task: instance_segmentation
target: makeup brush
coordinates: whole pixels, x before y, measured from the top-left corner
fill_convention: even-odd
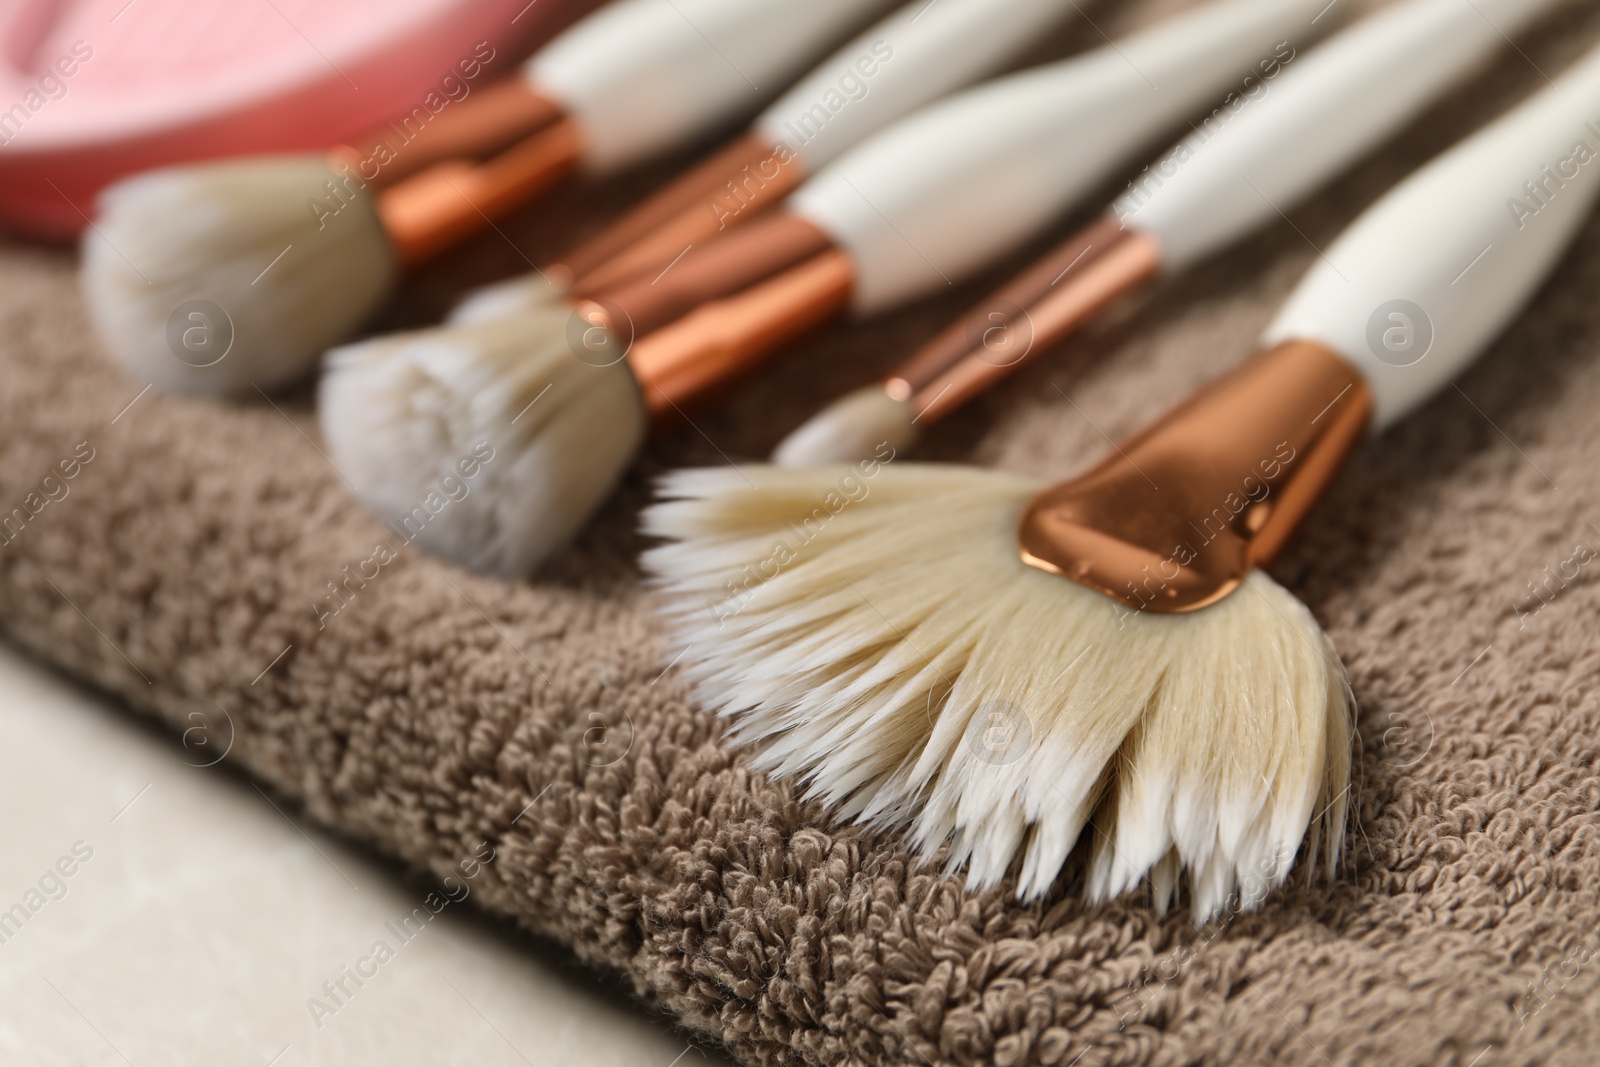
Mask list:
[[[101,197],[98,225],[84,240],[83,282],[92,318],[110,352],[133,376],[176,391],[229,392],[284,384],[308,372],[321,350],[355,330],[393,287],[399,271],[436,255],[576,170],[606,175],[693,140],[759,102],[887,0],[849,0],[618,0],[569,28],[526,63],[517,77],[485,98],[445,109],[412,149],[405,136],[415,115],[402,120],[375,142],[357,142],[358,151],[229,161],[154,170],[109,187]],[[181,343],[190,337],[208,339],[198,352]],[[505,148],[487,163],[467,161]]]
[[[78,206],[92,203],[99,189],[128,174],[182,161],[242,154],[293,151],[325,144],[414,108],[412,127],[449,125],[470,99],[472,111],[490,91],[486,83],[506,65],[495,60],[507,50],[542,40],[594,4],[594,0],[553,0],[528,9],[525,0],[419,0],[399,6],[384,0],[348,0],[281,11],[271,4],[196,4],[191,0],[138,0],[138,19],[84,5],[6,5],[0,24],[0,52],[22,64],[13,97],[24,106],[0,125],[0,227],[54,240],[80,237],[88,221]],[[41,113],[44,99],[72,99]],[[307,40],[317,40],[320,52],[308,56]]]
[[[1298,851],[1308,873],[1334,863],[1341,844],[1348,779],[1351,700],[1340,664],[1309,611],[1262,571],[1317,500],[1349,450],[1421,404],[1465,367],[1525,304],[1577,231],[1600,188],[1600,49],[1546,90],[1412,175],[1361,215],[1317,262],[1263,336],[1260,353],[1124,443],[1086,474],[1052,487],[1025,477],[954,466],[892,464],[892,447],[854,465],[800,470],[772,467],[686,471],[668,477],[644,528],[670,543],[648,550],[643,563],[663,596],[674,651],[701,701],[730,719],[733,739],[756,745],[752,767],[802,781],[804,793],[872,826],[905,831],[919,856],[968,869],[969,885],[988,888],[1013,871],[1020,898],[1044,897],[1088,826],[1086,898],[1102,901],[1150,881],[1157,908],[1167,907],[1185,870],[1195,919],[1212,917],[1241,886],[1281,885]]]
[[[394,523],[474,441],[489,439],[506,459],[478,506],[492,510],[498,525],[472,524],[467,508],[448,511],[427,525],[422,544],[465,566],[508,576],[528,572],[583,523],[616,484],[651,418],[668,418],[788,340],[847,310],[870,314],[945,287],[1019,244],[1148,142],[1291,37],[1300,37],[1322,5],[1318,0],[1223,0],[1087,54],[972,89],[904,120],[848,154],[796,192],[788,207],[691,251],[659,277],[635,280],[554,314],[543,313],[376,339],[331,353],[318,405],[329,454],[377,515]],[[597,372],[632,375],[636,401],[626,421],[588,419],[584,406],[546,403],[591,387]],[[568,467],[583,468],[583,479],[568,479]]]
[[[1265,66],[1241,91],[1156,162],[1142,171],[1102,218],[1074,235],[946,329],[880,383],[846,395],[787,435],[771,458],[781,466],[807,466],[869,458],[881,443],[907,450],[933,423],[1063,340],[1114,300],[1160,277],[1180,271],[1273,220],[1408,122],[1527,25],[1562,0],[1407,0],[1381,10],[1292,61]]]
[[[994,75],[1076,6],[1071,0],[943,0],[935,5],[913,0],[839,49],[768,108],[745,134],[555,263],[468,294],[448,318],[452,322],[471,322],[515,312],[574,293],[597,292],[648,273],[653,276],[689,249],[772,208],[811,175],[889,123],[950,92]]]

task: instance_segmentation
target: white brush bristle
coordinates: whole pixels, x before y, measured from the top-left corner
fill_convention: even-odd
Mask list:
[[[396,279],[397,267],[368,190],[350,191],[321,156],[309,155],[168,168],[138,175],[109,187],[99,198],[100,219],[84,236],[82,278],[91,316],[105,344],[130,377],[169,390],[222,393],[280,386],[307,374],[325,348],[350,334],[371,315]],[[232,341],[224,356],[217,348],[226,330]],[[346,200],[343,206],[327,185],[332,180]]]
[[[1306,866],[1332,865],[1342,843],[1352,710],[1343,673],[1309,611],[1261,571],[1217,605],[1181,616],[1134,612],[1101,594],[1021,563],[1016,538],[1021,513],[1042,482],[965,467],[867,463],[809,471],[768,467],[680,472],[664,480],[664,500],[645,513],[646,531],[669,541],[645,554],[645,565],[663,596],[679,661],[701,700],[731,718],[733,739],[754,744],[757,769],[802,780],[807,793],[872,826],[903,829],[925,860],[945,846],[948,867],[967,866],[971,886],[990,887],[1014,869],[1018,896],[1038,899],[1050,890],[1079,837],[1087,836],[1087,898],[1104,901],[1149,880],[1155,905],[1164,910],[1186,869],[1192,912],[1203,921],[1238,899],[1247,907],[1283,881],[1309,827]]]
[[[542,308],[556,306],[563,301],[565,293],[539,272],[531,272],[472,290],[463,297],[451,311],[446,321],[451,325],[469,325],[517,315]]]
[[[525,575],[568,541],[611,491],[643,440],[647,420],[637,385],[621,356],[600,365],[578,359],[567,345],[568,308],[551,308],[470,326],[435,328],[346,346],[330,353],[319,396],[319,417],[332,462],[353,484],[364,503],[405,538],[472,570],[507,577]]]
[[[783,439],[773,453],[772,462],[783,467],[805,467],[858,461],[880,454],[883,445],[897,452],[910,448],[919,436],[911,403],[891,398],[879,384],[847,394],[814,416]]]

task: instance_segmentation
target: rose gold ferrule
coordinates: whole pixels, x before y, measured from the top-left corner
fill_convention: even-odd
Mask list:
[[[796,154],[751,135],[737,140],[654,195],[544,271],[565,283],[577,294],[593,294],[644,276],[652,276],[690,249],[714,239],[732,227],[750,221],[777,204],[800,184],[805,175]]]
[[[364,132],[329,150],[334,166],[345,166],[364,180],[385,188],[446,159],[482,159],[557,122],[563,115],[561,106],[536,91],[525,78],[515,75],[484,87],[435,114],[420,107],[411,114],[399,115],[383,126]]]
[[[493,220],[539,195],[576,168],[583,148],[581,134],[576,122],[565,116],[538,133],[482,164],[459,160],[444,161],[380,193],[377,213],[400,261],[407,266],[414,266],[492,224]]]
[[[1162,252],[1153,237],[1123,228],[1113,216],[1106,216],[1074,235],[939,334],[885,381],[884,389],[892,398],[909,401],[921,425],[936,421],[1065,338],[1118,297],[1141,285],[1159,271]]]
[[[785,213],[769,217],[685,255],[654,276],[620,284],[579,302],[580,314],[598,324],[602,315],[610,318],[610,328],[619,339],[640,339],[709,302],[738,293],[833,247],[827,233],[801,217]]]
[[[652,414],[658,417],[688,403],[747,368],[785,342],[836,314],[848,301],[854,276],[850,260],[819,227],[798,216],[783,213],[765,218],[685,256],[655,278],[630,282],[576,303],[574,314],[582,321],[606,332],[615,348],[625,352]]]
[[[712,302],[635,343],[628,357],[652,419],[658,421],[695,403],[718,386],[751,369],[780,346],[835,317],[849,302],[855,271],[847,254],[831,248],[737,295]]]
[[[1269,563],[1310,510],[1365,431],[1372,407],[1371,389],[1352,365],[1328,347],[1309,341],[1290,341],[1260,353],[1119,446],[1113,454],[1083,476],[1044,491],[1026,509],[1019,530],[1019,546],[1024,563],[1074,580],[1136,609],[1167,613],[1195,610],[1217,602],[1237,588],[1252,568]]]

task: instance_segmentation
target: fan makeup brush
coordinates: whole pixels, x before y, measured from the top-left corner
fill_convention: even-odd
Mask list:
[[[934,338],[882,382],[847,395],[793,431],[773,452],[774,464],[804,466],[869,458],[884,443],[898,451],[911,447],[929,426],[1068,336],[1113,301],[1161,276],[1179,272],[1268,222],[1402,127],[1528,24],[1562,0],[1407,0],[1373,14],[1297,59],[1233,112],[1221,109],[1135,179],[1104,217],[1074,235]]]
[[[639,279],[577,304],[547,306],[515,316],[376,339],[331,352],[318,401],[329,453],[374,513],[396,524],[412,513],[434,478],[481,441],[491,441],[501,457],[468,502],[428,521],[418,541],[466,567],[503,575],[526,574],[573,535],[610,492],[643,440],[650,417],[669,417],[802,332],[844,312],[873,313],[942,289],[1020,244],[1148,142],[1268,55],[1306,34],[1323,0],[1222,0],[1087,54],[969,90],[911,116],[853,150],[799,190],[786,208],[692,251],[656,279]]]
[[[1150,882],[1157,908],[1169,906],[1184,871],[1195,919],[1212,917],[1243,884],[1282,884],[1298,851],[1310,873],[1339,854],[1348,784],[1352,699],[1335,655],[1308,609],[1263,572],[1361,438],[1386,429],[1457,375],[1526,304],[1581,225],[1600,187],[1600,49],[1538,95],[1422,168],[1363,213],[1316,262],[1266,332],[1258,354],[1119,446],[1105,461],[1062,485],[959,466],[891,464],[892,450],[853,465],[803,470],[774,467],[685,471],[669,476],[644,528],[669,542],[648,551],[643,562],[663,596],[674,648],[700,700],[730,718],[735,740],[755,744],[753,767],[803,782],[803,792],[868,825],[905,832],[918,855],[967,869],[970,886],[992,887],[1012,871],[1021,899],[1046,896],[1088,826],[1086,897],[1097,902]]]
[[[534,56],[511,81],[443,112],[412,146],[395,147],[400,132],[328,154],[270,157],[158,169],[115,183],[100,196],[97,229],[84,243],[83,284],[93,320],[107,348],[132,376],[175,391],[232,392],[281,385],[306,374],[322,350],[355,330],[393,288],[401,268],[416,266],[572,173],[609,174],[704,135],[763,99],[762,84],[775,90],[886,1],[834,0],[619,0],[573,25]],[[228,347],[192,354],[179,347],[193,310],[227,333]],[[471,161],[501,148],[488,162]]]
[[[768,108],[744,135],[568,254],[562,261],[470,293],[449,317],[456,324],[514,313],[572,293],[598,292],[648,273],[653,276],[689,249],[770,209],[826,164],[889,123],[950,92],[994,75],[1075,7],[1072,0],[942,0],[936,5],[914,0],[839,49]]]

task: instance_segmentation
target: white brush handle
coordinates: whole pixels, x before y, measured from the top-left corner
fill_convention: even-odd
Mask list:
[[[1320,342],[1347,357],[1370,383],[1374,394],[1374,430],[1380,430],[1428,399],[1467,366],[1523,307],[1581,226],[1600,188],[1600,48],[1558,76],[1560,87],[1547,89],[1422,168],[1363,213],[1315,263],[1264,336],[1265,345],[1298,338]]]
[[[813,172],[892,121],[948,93],[994,75],[1075,7],[1074,0],[914,0],[845,45],[766,110],[755,123],[756,132],[768,143],[786,145]]]
[[[1562,0],[1408,0],[1377,12],[1284,67],[1276,79],[1259,79],[1241,96],[1213,114],[1159,162],[1141,173],[1113,208],[1124,225],[1155,236],[1163,251],[1163,267],[1177,272],[1268,221],[1402,126],[1492,53],[1507,44],[1508,37]]]
[[[816,223],[851,254],[857,272],[853,298],[857,313],[869,313],[942,289],[1020,245],[1157,136],[1250,71],[1284,41],[1303,45],[1325,0],[1221,0],[1090,53],[990,83],[922,110],[856,148],[793,195],[791,208]]]
[[[769,99],[841,36],[889,5],[888,0],[616,0],[569,28],[524,65],[523,75],[540,91],[562,104],[583,128],[585,166],[597,173],[612,172],[687,142]]]

